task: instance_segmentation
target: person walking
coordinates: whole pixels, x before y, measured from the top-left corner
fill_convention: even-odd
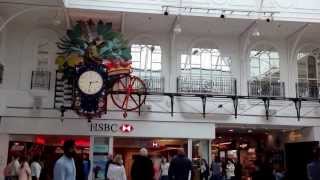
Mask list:
[[[236,160],[235,167],[235,176],[234,180],[241,180],[242,178],[242,166],[240,160],[238,160],[237,162]]]
[[[20,172],[20,165],[19,161],[20,159],[19,155],[13,155],[12,157],[12,161],[10,162],[8,166],[9,170],[8,170],[10,173],[10,180],[18,180],[19,170]]]
[[[180,149],[178,152],[177,156],[174,158],[172,160],[170,164],[168,175],[169,176],[169,180],[189,180],[191,179],[192,165],[192,161],[187,158],[183,149]]]
[[[63,150],[64,148],[64,155],[57,160],[54,167],[54,175],[53,180],[75,180],[76,178],[76,171],[74,159],[75,149],[75,144],[73,140],[68,140],[64,142]]]
[[[105,180],[108,180],[108,177],[107,176],[109,167],[113,160],[113,158],[112,154],[109,154],[108,152],[107,157],[105,168],[105,171],[104,176],[105,174]]]
[[[307,171],[308,179],[311,180],[319,180],[320,178],[320,150],[318,149],[317,148],[313,154],[313,158],[312,162],[310,162],[307,166]]]
[[[35,156],[33,159],[33,162],[31,164],[31,172],[32,180],[40,180],[40,176],[42,168],[40,164],[40,158],[39,156]]]
[[[125,169],[123,165],[122,155],[117,154],[114,158],[112,162],[110,163],[107,176],[109,180],[127,180]]]
[[[3,173],[5,180],[11,180],[11,164],[12,166],[11,162],[13,161],[10,161],[6,166],[3,171]]]
[[[29,165],[28,161],[26,157],[22,157],[21,160],[21,165],[18,175],[18,180],[31,180],[31,169]]]
[[[131,179],[134,180],[153,180],[154,174],[153,164],[151,159],[148,158],[148,153],[147,149],[143,148],[141,149],[140,150],[139,155],[134,158],[134,162],[133,162],[131,170]]]
[[[227,162],[226,169],[226,179],[229,180],[234,180],[235,174],[235,166],[231,159],[230,158]]]
[[[205,159],[201,159],[200,166],[200,180],[208,180],[209,176],[209,167],[207,161]]]
[[[90,172],[91,167],[91,163],[89,159],[88,154],[83,154],[82,165],[83,178],[84,180],[88,180],[88,179]]]
[[[212,173],[211,180],[222,180],[222,163],[221,163],[219,158],[214,156],[212,157],[211,170]]]
[[[168,180],[168,173],[170,164],[167,159],[167,158],[163,156],[161,160],[160,169],[161,173],[160,173],[161,175],[160,180]]]

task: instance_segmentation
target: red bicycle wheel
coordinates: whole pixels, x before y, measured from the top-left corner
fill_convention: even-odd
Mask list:
[[[112,90],[111,97],[113,102],[118,108],[123,110],[126,111],[132,111],[137,109],[145,102],[146,98],[146,87],[143,81],[139,78],[135,76],[127,75],[118,79],[114,84],[112,88]]]

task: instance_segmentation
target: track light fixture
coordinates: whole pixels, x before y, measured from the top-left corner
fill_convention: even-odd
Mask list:
[[[169,7],[167,7],[164,12],[164,16],[168,16],[169,15],[168,8]]]
[[[220,18],[224,19],[226,17],[224,16],[226,15],[222,14],[221,13]]]
[[[272,21],[270,20],[272,19],[268,18],[267,17],[266,22],[270,23]]]

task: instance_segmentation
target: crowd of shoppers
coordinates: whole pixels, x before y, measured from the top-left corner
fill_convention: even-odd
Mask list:
[[[38,156],[33,157],[32,161],[29,160],[29,157],[17,154],[12,156],[12,159],[10,163],[5,167],[4,172],[5,180],[40,180],[40,176],[42,168],[40,164],[40,160]],[[29,162],[31,162],[31,167],[29,163]]]
[[[148,149],[142,148],[137,156],[135,156],[130,170],[131,180],[191,180],[193,168],[191,160],[187,158],[183,149],[179,149],[176,155],[170,159],[164,156],[160,158],[149,158]],[[74,141],[66,141],[63,146],[64,154],[56,161],[53,172],[53,180],[88,180],[91,168],[91,163],[87,154],[84,153],[81,161],[75,159],[75,145]],[[28,156],[17,155],[13,155],[4,170],[5,180],[42,180],[41,176],[44,166],[40,159],[40,155],[36,155],[30,160]],[[220,158],[213,156],[210,164],[204,159],[200,159],[199,169],[200,175],[200,180],[242,180],[242,167],[240,162],[229,159],[224,163],[220,161]],[[271,161],[264,158],[258,158],[255,162],[255,168],[250,175],[250,180],[287,180],[287,174],[284,168],[273,166]],[[105,180],[127,180],[127,176],[122,155],[117,154],[113,157],[109,153],[105,167]],[[320,151],[318,148],[314,153],[313,159],[306,167],[309,180],[320,180]]]

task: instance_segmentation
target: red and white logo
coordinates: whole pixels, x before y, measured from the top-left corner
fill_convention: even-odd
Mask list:
[[[132,125],[128,124],[123,124],[120,126],[120,130],[125,133],[128,133],[133,131],[134,129]]]

